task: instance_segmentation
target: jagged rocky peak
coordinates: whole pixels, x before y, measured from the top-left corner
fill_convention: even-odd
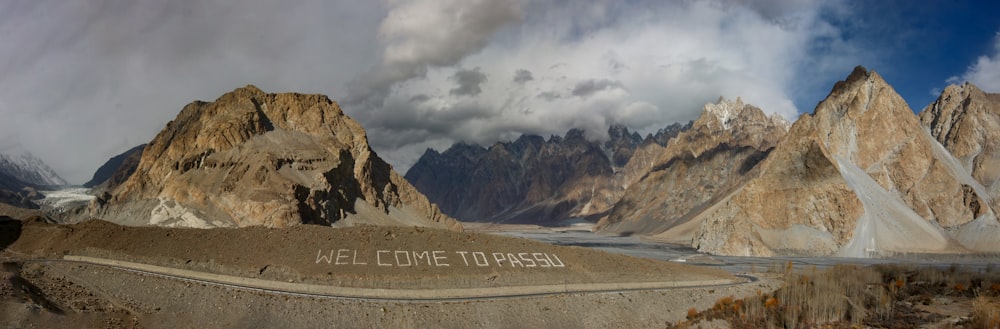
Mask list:
[[[738,97],[735,101],[727,101],[721,95],[715,104],[709,103],[704,106],[704,112],[714,115],[714,117],[722,128],[723,129],[730,129],[733,120],[743,111],[745,107],[742,99]]]
[[[703,112],[712,115],[699,117],[700,124],[705,125],[718,130],[728,130],[732,128],[736,122],[746,122],[746,121],[767,123],[787,129],[789,125],[788,121],[777,113],[767,116],[762,110],[755,106],[745,103],[739,96],[735,101],[727,100],[720,96],[716,103],[709,103],[704,106]]]
[[[967,82],[961,85],[951,85],[945,88],[940,96],[920,113],[921,122],[934,138],[946,148],[990,195],[993,200],[992,205],[994,210],[1000,207],[1000,94],[988,93]]]
[[[571,129],[563,136],[553,135],[547,141],[541,136],[526,134],[511,142],[497,142],[487,149],[460,143],[454,145],[438,157],[428,152],[407,172],[406,178],[433,201],[439,204],[446,213],[461,219],[472,221],[552,223],[571,218],[589,217],[604,213],[621,195],[627,182],[633,179],[632,168],[648,168],[627,165],[643,142],[640,135],[620,125],[609,127],[607,139],[599,141],[589,138],[583,129]],[[658,132],[658,137],[675,135],[680,124]],[[653,157],[644,152],[639,152],[645,158]]]
[[[443,153],[441,155],[448,157],[457,156],[461,156],[467,158],[475,158],[487,151],[487,149],[477,144],[472,144],[461,142],[453,145]],[[437,153],[437,152],[428,148],[428,152],[432,152]]]
[[[658,164],[665,164],[675,157],[687,152],[696,157],[723,144],[733,147],[750,147],[760,151],[767,150],[775,146],[788,130],[787,121],[776,114],[768,117],[763,110],[751,104],[744,103],[739,97],[734,101],[726,100],[720,97],[718,103],[710,103],[705,105],[701,116],[694,120],[690,128],[678,136],[675,143],[681,144],[673,148],[677,152],[682,153],[664,152],[659,159]]]
[[[693,239],[691,227],[696,227],[698,223],[688,221],[696,214],[743,181],[743,177],[778,143],[787,131],[787,123],[767,117],[762,110],[741,100],[728,101],[721,98],[718,102],[705,105],[700,117],[691,123],[662,149],[655,148],[656,144],[643,144],[657,154],[651,162],[648,153],[637,152],[627,167],[638,168],[630,171],[640,173],[637,178],[629,181],[628,189],[609,214],[598,223],[597,230],[608,232],[636,234],[655,234],[675,229],[671,242],[689,243]]]
[[[623,125],[619,124],[615,124],[610,126],[608,130],[609,143],[616,143],[620,141],[634,145],[638,145],[642,141],[642,137],[636,132],[630,132],[629,128]]]
[[[843,81],[837,83],[827,98],[818,104],[813,113],[799,118],[786,135],[759,165],[759,169],[750,180],[697,217],[702,223],[695,235],[694,246],[705,252],[734,255],[765,255],[786,254],[837,255],[858,257],[896,252],[955,252],[982,247],[974,236],[959,236],[966,226],[979,218],[993,217],[992,211],[984,206],[984,195],[951,155],[941,147],[921,128],[917,118],[898,94],[875,72],[858,67]]]
[[[132,225],[150,225],[204,227],[260,225],[278,227],[300,224],[345,225],[373,224],[378,225],[432,226],[460,229],[459,224],[443,214],[370,149],[364,129],[357,122],[345,115],[337,104],[324,95],[289,93],[266,93],[251,85],[224,94],[213,102],[196,101],[189,104],[145,147],[134,173],[122,184],[94,202],[89,209],[89,215]]]
[[[655,143],[661,146],[667,146],[668,141],[684,131],[689,130],[693,125],[694,121],[693,120],[683,124],[676,122],[666,127],[658,129],[655,134],[651,133],[646,136],[643,140],[643,144]]]
[[[630,132],[628,128],[622,125],[612,125],[608,130],[608,140],[603,144],[603,148],[608,152],[615,167],[624,167],[633,156],[634,153],[644,140],[638,133]]]

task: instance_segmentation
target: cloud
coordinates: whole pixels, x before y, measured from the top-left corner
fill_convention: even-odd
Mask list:
[[[538,94],[536,97],[543,99],[550,102],[555,100],[561,98],[561,95],[559,93],[551,91],[546,91],[548,92],[543,92]]]
[[[428,95],[420,94],[419,95],[415,95],[410,98],[410,102],[413,103],[421,103],[430,100],[430,98]]]
[[[857,51],[837,25],[852,13],[838,2],[801,2],[789,0],[757,0],[745,2],[685,1],[402,0],[371,1],[305,0],[290,3],[252,0],[237,3],[142,0],[125,2],[111,0],[94,2],[26,1],[0,4],[0,139],[13,140],[35,152],[73,182],[84,182],[105,159],[150,139],[192,99],[209,100],[250,82],[270,92],[292,91],[330,94],[366,129],[374,150],[403,172],[429,147],[444,147],[458,141],[487,145],[526,134],[562,134],[570,128],[585,128],[589,138],[600,139],[610,124],[621,123],[647,133],[675,122],[695,119],[704,104],[723,96],[743,100],[792,119],[799,113],[795,98],[824,92],[860,62]]]
[[[424,76],[428,69],[455,65],[466,56],[482,49],[498,29],[521,19],[520,1],[512,0],[415,0],[411,1],[391,1],[388,13],[379,26],[378,38],[382,47],[382,63],[354,81],[346,102],[353,104],[361,103],[367,106],[378,108],[393,86],[401,82]]]
[[[969,66],[967,70],[961,77],[955,76],[948,79],[947,82],[951,84],[959,84],[966,81],[971,82],[984,91],[993,92],[1000,92],[1000,32],[997,33],[993,40],[994,44],[993,53],[988,55],[984,55],[977,58],[976,62]]]
[[[462,96],[474,96],[480,94],[482,91],[479,85],[487,81],[487,76],[480,72],[480,68],[478,67],[472,70],[460,69],[453,74],[451,78],[459,85],[449,91],[451,95]]]
[[[795,105],[799,94],[809,94],[812,105],[860,61],[858,52],[830,20],[847,18],[851,13],[835,3],[799,3],[791,7],[769,1],[752,1],[748,4],[703,1],[689,2],[571,2],[525,1],[522,20],[496,32],[487,45],[450,66],[431,67],[419,78],[398,85],[385,99],[394,103],[415,95],[431,95],[431,101],[379,110],[396,113],[421,113],[408,119],[406,134],[399,134],[379,117],[364,121],[365,127],[387,127],[370,134],[376,149],[403,172],[424,152],[422,148],[410,147],[425,139],[489,145],[499,140],[512,140],[524,133],[542,135],[563,134],[572,127],[586,129],[588,138],[601,139],[610,124],[624,124],[643,132],[651,132],[675,122],[692,120],[700,114],[703,105],[722,96],[733,99],[737,97],[794,121],[801,109]],[[503,76],[515,72],[513,79],[493,79],[477,84],[481,91],[473,101],[451,93],[460,67],[479,67],[485,76]],[[468,106],[475,106],[475,116],[468,117]],[[441,124],[442,117],[463,117]],[[531,80],[517,78],[530,74]],[[382,139],[381,134],[398,137]]]
[[[512,81],[518,84],[523,84],[534,79],[532,74],[531,71],[530,71],[523,69],[518,69],[515,73],[515,75]]]
[[[618,81],[614,81],[606,79],[594,80],[596,79],[590,79],[584,81],[578,82],[574,87],[571,93],[572,95],[580,97],[586,97],[603,90],[615,88],[622,88],[624,87],[622,83]]]
[[[81,183],[89,179],[95,170],[110,157],[151,139],[188,103],[196,99],[209,101],[232,89],[251,83],[271,92],[292,91],[338,95],[359,67],[372,67],[379,19],[385,14],[377,2],[342,0],[306,0],[289,3],[255,0],[232,3],[185,0],[89,1],[14,1],[0,3],[0,70],[0,139],[14,140],[36,154],[71,182]]]

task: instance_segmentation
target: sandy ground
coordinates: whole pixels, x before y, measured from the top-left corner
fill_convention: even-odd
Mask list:
[[[560,247],[529,240],[484,234],[413,228],[358,227],[337,229],[315,226],[302,226],[286,229],[218,229],[208,230],[123,227],[102,222],[60,226],[31,221],[21,226],[16,241],[8,241],[0,255],[5,261],[4,280],[0,285],[0,325],[11,327],[156,327],[179,328],[212,327],[433,327],[456,328],[482,327],[505,328],[540,327],[563,328],[660,328],[684,318],[689,308],[708,308],[718,299],[731,295],[737,298],[776,288],[777,283],[770,279],[732,286],[596,293],[576,293],[530,297],[428,302],[389,301],[309,297],[267,293],[164,278],[90,265],[37,261],[69,255],[96,256],[215,273],[271,280],[370,288],[418,288],[493,287],[569,283],[677,281],[734,278],[722,270],[629,257],[578,247]]]
[[[15,327],[123,327],[178,328],[230,327],[251,328],[298,327],[425,328],[661,328],[684,318],[689,307],[704,309],[725,296],[745,296],[775,288],[776,282],[768,279],[749,284],[716,288],[687,288],[637,292],[570,294],[536,297],[447,302],[389,302],[277,295],[215,286],[190,283],[84,265],[50,264],[30,264],[21,270],[21,276],[36,285],[45,297],[61,315],[25,298],[12,298],[3,303],[4,316],[1,325]],[[0,291],[11,290],[8,279],[0,287]]]
[[[24,224],[19,239],[7,248],[29,257],[60,258],[64,255],[81,255],[245,277],[284,281],[368,288],[459,288],[604,282],[695,281],[733,279],[726,271],[624,256],[580,247],[561,247],[524,239],[476,233],[459,233],[436,229],[385,227],[334,228],[306,225],[283,229],[252,228],[234,229],[192,229],[120,226],[102,221],[92,221],[75,225],[58,225],[30,222]]]

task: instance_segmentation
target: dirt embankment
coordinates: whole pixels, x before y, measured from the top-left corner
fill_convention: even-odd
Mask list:
[[[334,285],[348,287],[426,289],[621,282],[729,280],[734,278],[724,271],[629,257],[584,248],[555,246],[524,239],[422,228],[378,227],[334,228],[306,225],[282,229],[256,227],[236,229],[188,229],[145,227],[125,227],[101,221],[92,221],[75,225],[55,225],[36,222],[25,223],[16,242],[9,246],[9,250],[29,257],[50,258],[76,254],[228,275],[291,282]]]

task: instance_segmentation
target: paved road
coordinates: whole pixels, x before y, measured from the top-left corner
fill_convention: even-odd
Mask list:
[[[681,262],[695,265],[720,268],[733,273],[754,273],[765,272],[772,268],[782,269],[790,262],[796,269],[808,269],[813,267],[823,269],[839,264],[873,265],[878,264],[905,264],[921,266],[948,267],[954,265],[973,270],[985,270],[999,261],[997,257],[966,255],[906,255],[895,258],[881,259],[826,257],[736,257],[707,255],[687,246],[646,241],[637,236],[617,236],[599,235],[583,229],[542,229],[510,231],[489,231],[484,233],[526,238],[556,245],[588,247],[609,252],[659,260]]]
[[[644,282],[544,285],[451,289],[377,289],[344,287],[288,282],[273,281],[216,274],[107,259],[78,256],[65,256],[63,260],[48,260],[48,262],[67,262],[103,266],[125,271],[197,283],[270,293],[312,297],[388,301],[409,301],[418,302],[499,299],[551,295],[570,293],[594,293],[621,292],[641,290],[657,290],[696,287],[718,287],[742,284],[754,281],[753,277],[744,277],[736,282],[727,280]]]

